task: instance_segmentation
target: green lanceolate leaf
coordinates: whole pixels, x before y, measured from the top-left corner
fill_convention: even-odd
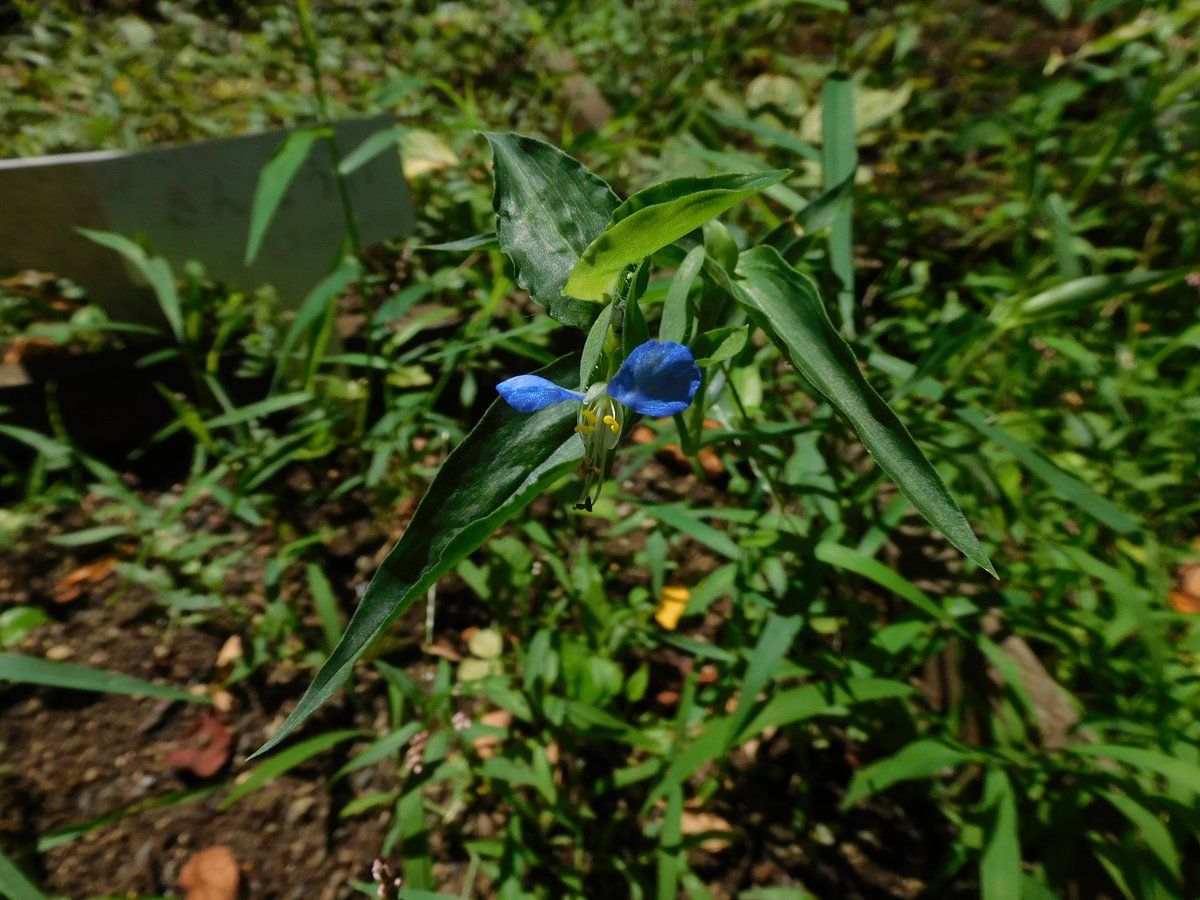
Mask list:
[[[1011,783],[1005,773],[997,769],[990,769],[985,777],[983,806],[992,811],[992,818],[981,854],[980,867],[981,900],[1019,900],[1022,896],[1021,883],[1022,867],[1016,801]]]
[[[769,172],[674,179],[648,188],[633,195],[613,212],[611,224],[586,249],[572,271],[564,289],[570,296],[584,300],[599,301],[612,291],[617,276],[628,265],[636,263],[691,232],[743,200],[779,182],[789,174],[789,170],[774,170]]]
[[[519,413],[497,399],[464,441],[448,457],[419,505],[405,533],[380,567],[335,649],[287,720],[256,755],[269,751],[300,726],[347,680],[355,663],[374,639],[435,582],[549,485],[576,464],[582,453],[580,439],[574,432],[578,410],[576,403],[558,403],[532,414]],[[537,373],[560,384],[569,383],[578,375],[579,355],[562,358]]]
[[[293,132],[277,148],[271,160],[265,165],[260,173],[253,203],[244,263],[249,266],[255,261],[265,235],[293,180],[307,159],[314,144],[321,135],[321,131],[313,129]]]
[[[46,896],[35,885],[8,857],[0,852],[0,894],[13,900],[47,900]]]
[[[930,778],[944,770],[957,768],[975,760],[972,755],[947,745],[935,739],[922,739],[909,744],[894,755],[874,762],[855,773],[842,803],[842,809],[848,809],[868,798],[889,788],[897,783]]]
[[[511,133],[486,133],[493,155],[495,185],[493,203],[500,246],[513,263],[518,284],[555,319],[569,325],[588,327],[599,310],[596,306],[563,296],[564,285],[583,252],[604,230],[620,201],[608,185],[576,160],[543,141]]]
[[[851,422],[863,443],[883,469],[930,524],[939,529],[966,556],[994,575],[994,568],[946,486],[897,416],[865,379],[852,351],[835,329],[813,282],[787,264],[773,247],[759,247],[741,254],[732,287],[734,294],[801,375]]]
[[[182,690],[119,673],[13,653],[0,653],[0,680],[85,691],[152,697],[160,697],[191,702],[211,702],[208,698]]]

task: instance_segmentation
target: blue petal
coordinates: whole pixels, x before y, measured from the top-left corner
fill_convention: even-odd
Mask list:
[[[522,413],[538,411],[552,404],[568,400],[584,400],[583,394],[563,388],[546,379],[536,375],[521,375],[506,380],[497,385],[497,391],[510,406]]]
[[[688,347],[672,342],[648,341],[632,350],[606,388],[609,396],[639,414],[657,417],[670,416],[681,412],[689,406],[701,380],[701,374]]]

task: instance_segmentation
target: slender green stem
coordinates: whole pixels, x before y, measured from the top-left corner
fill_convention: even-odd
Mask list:
[[[317,40],[309,7],[308,0],[296,0],[297,12],[308,64],[314,81],[314,91],[321,123],[327,131],[326,136],[345,220],[350,250],[357,256],[361,255],[361,247],[346,180],[341,171],[342,159],[331,120],[328,101],[324,88]]]

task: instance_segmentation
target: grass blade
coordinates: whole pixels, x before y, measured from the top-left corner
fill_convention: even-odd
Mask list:
[[[245,780],[236,784],[219,804],[218,809],[223,811],[275,778],[344,741],[360,736],[361,732],[355,729],[345,729],[317,735],[282,752],[256,767]]]
[[[842,803],[843,810],[849,809],[866,799],[904,781],[927,779],[946,769],[953,769],[972,761],[974,757],[970,754],[947,745],[936,739],[921,739],[907,745],[894,755],[872,763],[855,773]]]
[[[1042,453],[1020,441],[998,426],[988,422],[983,414],[977,410],[964,408],[956,411],[958,417],[985,437],[995,442],[1015,457],[1027,471],[1045,483],[1061,497],[1119,533],[1128,534],[1142,527],[1141,521],[1096,492],[1088,485],[1063,471]]]
[[[249,266],[254,263],[268,228],[292,182],[307,159],[315,142],[322,133],[319,129],[306,129],[289,134],[260,173],[253,202],[244,263]]]
[[[0,680],[77,690],[138,696],[168,698],[190,702],[210,703],[209,698],[175,688],[160,685],[131,676],[57,661],[17,654],[0,653]]]
[[[852,185],[857,163],[856,134],[853,83],[844,74],[835,74],[826,82],[821,98],[822,144],[821,151],[822,173],[822,188],[826,193],[835,192],[843,183]],[[853,257],[852,213],[851,200],[845,199],[830,220],[828,243],[831,270],[841,286],[836,298],[844,332],[852,338],[855,333],[853,314],[855,301],[855,279]]]
[[[1022,869],[1016,803],[1012,787],[1007,775],[996,768],[987,772],[984,783],[984,806],[993,810],[991,827],[987,834],[980,861],[981,900],[1021,900]]]
[[[47,900],[47,896],[41,892],[7,856],[0,851],[0,894],[11,900]]]
[[[152,257],[137,243],[119,234],[82,228],[77,228],[79,232],[92,241],[116,251],[130,263],[152,288],[173,335],[179,343],[183,343],[185,338],[182,309],[175,282],[175,277],[168,262],[161,257]]]

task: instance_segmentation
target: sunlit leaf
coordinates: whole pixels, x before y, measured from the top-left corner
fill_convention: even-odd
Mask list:
[[[629,265],[636,263],[691,232],[743,200],[779,182],[789,174],[789,170],[774,170],[763,173],[737,174],[675,179],[655,185],[633,195],[613,212],[611,224],[585,250],[571,272],[564,289],[569,296],[585,300],[599,301],[613,292],[617,276]]]
[[[495,186],[493,200],[499,244],[513,263],[518,284],[554,318],[568,325],[588,327],[600,308],[562,295],[569,276],[585,249],[605,230],[611,214],[621,203],[608,185],[576,160],[548,143],[514,133],[486,133],[493,155]]]

